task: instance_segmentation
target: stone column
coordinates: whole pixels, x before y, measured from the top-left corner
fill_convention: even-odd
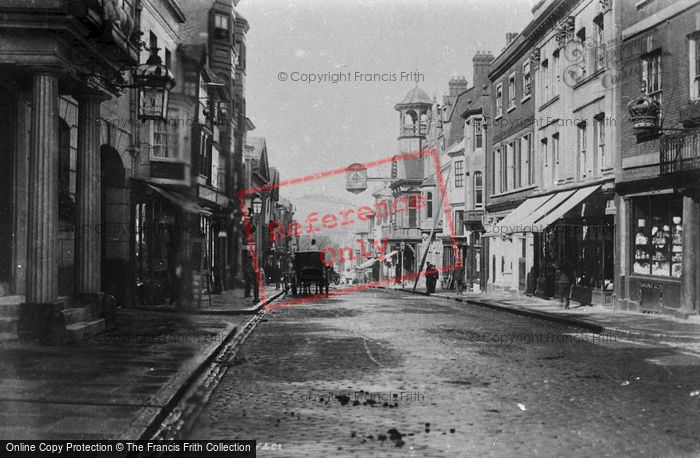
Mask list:
[[[13,129],[14,138],[13,147],[14,164],[13,169],[13,187],[14,191],[13,198],[13,265],[12,290],[14,294],[24,295],[26,284],[27,231],[29,179],[28,181],[30,151],[29,146],[29,135],[31,119],[30,97],[29,93],[18,94],[15,104],[15,117]]]
[[[79,98],[78,132],[77,196],[77,212],[75,284],[75,292],[82,296],[92,296],[98,294],[101,288],[101,219],[100,135],[99,124],[101,99],[94,96],[88,96]]]
[[[34,73],[33,82],[29,169],[29,177],[27,242],[26,301],[20,308],[19,337],[23,340],[33,340],[38,337],[43,339],[47,337],[54,302],[57,298],[58,174],[59,143],[58,132],[58,75],[44,70]]]
[[[698,212],[698,205],[693,196],[683,195],[683,219],[682,223],[683,231],[683,248],[681,287],[681,312],[686,313],[693,313],[697,298],[697,260],[700,253],[696,231],[699,223]]]

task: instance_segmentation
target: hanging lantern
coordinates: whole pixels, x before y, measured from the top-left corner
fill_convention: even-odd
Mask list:
[[[169,93],[174,87],[176,82],[172,73],[163,63],[158,54],[159,48],[151,47],[151,54],[146,63],[139,65],[134,72],[133,77],[136,88],[139,90],[139,108],[138,117],[142,120],[150,119],[163,120],[167,118],[168,99]]]
[[[253,213],[254,214],[256,215],[261,213],[262,209],[263,202],[261,198],[257,196],[253,199],[252,203]]]

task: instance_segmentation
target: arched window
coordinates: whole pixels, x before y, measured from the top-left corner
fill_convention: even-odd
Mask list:
[[[409,126],[413,126],[416,124],[418,120],[418,116],[416,112],[412,110],[410,110],[405,112],[404,119],[404,125],[408,127]]]
[[[474,174],[473,187],[474,185],[474,207],[479,208],[483,207],[483,183],[482,172],[476,171]]]
[[[433,212],[433,196],[432,192],[427,192],[426,195],[426,217],[428,218],[432,218]]]

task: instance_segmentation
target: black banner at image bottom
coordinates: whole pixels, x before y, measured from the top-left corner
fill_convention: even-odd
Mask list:
[[[0,445],[0,456],[16,457],[27,456],[93,456],[138,457],[142,456],[163,457],[205,456],[209,454],[216,455],[224,454],[234,457],[256,457],[256,440],[217,440],[139,441],[117,440],[1,440]]]

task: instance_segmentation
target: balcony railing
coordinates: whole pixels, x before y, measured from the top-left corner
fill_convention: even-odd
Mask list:
[[[420,125],[417,124],[413,125],[405,125],[401,127],[401,136],[423,135],[427,135],[427,127],[424,123]]]
[[[700,170],[700,129],[689,129],[689,130],[674,134],[662,136],[660,140],[660,174],[670,174],[694,170]]]
[[[467,210],[464,214],[464,222],[468,222],[470,223],[477,222],[481,222],[483,217],[484,211],[482,210]]]
[[[421,240],[421,230],[418,228],[406,228],[400,227],[382,226],[382,238],[393,240]]]

